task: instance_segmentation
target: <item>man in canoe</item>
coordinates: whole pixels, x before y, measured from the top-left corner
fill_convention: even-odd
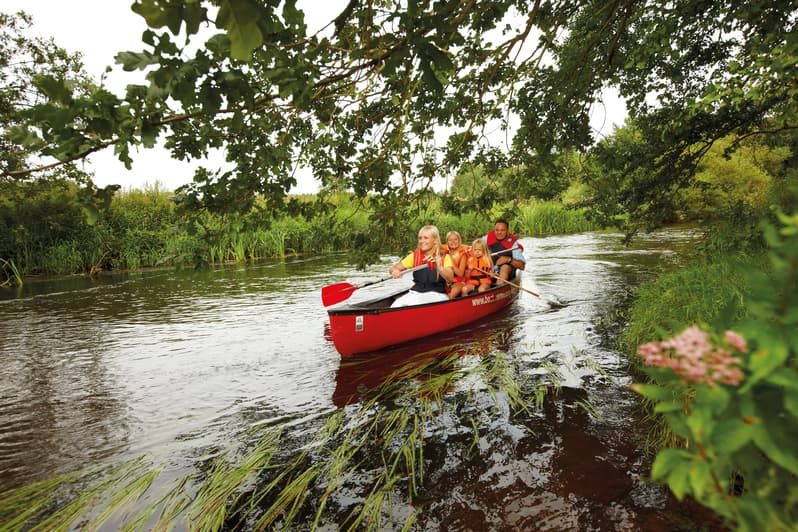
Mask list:
[[[517,237],[509,232],[509,223],[504,219],[497,219],[494,225],[494,229],[487,234],[483,238],[492,256],[494,265],[494,272],[498,275],[497,284],[503,284],[503,282],[514,278],[517,270],[525,270],[526,260],[523,253],[523,247],[518,241]]]
[[[451,282],[454,277],[453,263],[449,254],[441,255],[439,251],[442,246],[438,229],[433,225],[426,225],[419,230],[418,237],[418,247],[412,252],[389,268],[390,275],[394,278],[402,277],[402,271],[424,265],[429,266],[417,269],[413,273],[414,284],[408,293],[396,299],[391,306],[395,307],[421,304],[447,300],[446,283]]]

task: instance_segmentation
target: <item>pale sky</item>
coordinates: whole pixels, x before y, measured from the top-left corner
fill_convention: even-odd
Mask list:
[[[121,96],[127,83],[140,81],[140,73],[123,72],[113,61],[117,52],[129,50],[142,51],[141,34],[146,28],[143,19],[131,11],[132,0],[2,0],[2,11],[8,13],[22,10],[33,16],[33,33],[45,37],[52,37],[58,45],[70,52],[82,52],[86,71],[98,80],[104,73],[106,66],[112,66],[114,71],[106,75],[106,87]],[[98,185],[119,184],[126,188],[142,188],[157,181],[167,190],[172,190],[191,181],[194,171],[201,162],[172,160],[167,150],[157,148],[151,149],[140,148],[132,152],[133,166],[129,171],[115,157],[111,148],[91,155],[82,168],[95,173],[94,182]],[[315,31],[338,15],[346,4],[346,0],[299,0],[298,7],[305,8],[309,29]],[[626,115],[623,103],[615,94],[606,94],[605,99],[606,107],[597,106],[593,112],[592,125],[606,135],[610,134],[614,125],[621,125]],[[291,192],[305,193],[318,191],[318,183],[307,173],[297,176],[298,184]],[[213,169],[224,165],[223,155],[219,154],[205,164]]]

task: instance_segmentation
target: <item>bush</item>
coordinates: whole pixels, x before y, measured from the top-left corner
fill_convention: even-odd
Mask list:
[[[652,478],[665,482],[679,499],[690,496],[725,518],[732,527],[742,530],[789,530],[798,522],[798,488],[794,485],[798,471],[798,448],[794,445],[798,434],[798,213],[790,217],[781,216],[781,229],[767,225],[763,232],[769,246],[769,271],[747,267],[743,272],[750,294],[743,300],[748,312],[710,312],[692,318],[702,323],[665,342],[649,342],[640,346],[638,352],[645,362],[650,382],[633,386],[639,393],[654,404],[654,412],[661,414],[682,445],[660,450],[652,466]]]

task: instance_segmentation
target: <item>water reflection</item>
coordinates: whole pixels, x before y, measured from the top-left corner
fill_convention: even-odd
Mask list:
[[[108,340],[107,333],[88,305],[94,299],[92,292],[79,292],[78,303],[63,305],[48,297],[35,297],[24,306],[15,308],[13,316],[0,320],[0,360],[3,364],[0,392],[0,473],[0,488],[9,487],[16,478],[30,478],[30,471],[57,470],[64,463],[79,467],[114,454],[127,443],[126,399],[115,395],[119,380],[97,351]]]
[[[511,335],[511,331],[517,326],[513,304],[485,318],[431,337],[384,349],[377,353],[373,353],[344,357],[340,361],[336,375],[336,388],[333,394],[333,403],[338,407],[372,397],[367,393],[376,389],[388,380],[400,381],[412,374],[414,368],[432,368],[434,362],[453,357],[488,354],[496,350],[504,350]],[[331,342],[328,327],[325,333]]]
[[[98,460],[153,453],[158,460],[193,454],[192,448],[222,445],[231,434],[243,430],[238,414],[254,409],[272,409],[275,419],[325,409],[329,404],[337,355],[308,325],[322,322],[326,316],[318,303],[318,292],[330,260],[275,261],[203,271],[166,271],[106,276],[97,280],[75,279],[27,283],[20,298],[0,300],[0,460],[0,490],[81,468]]]

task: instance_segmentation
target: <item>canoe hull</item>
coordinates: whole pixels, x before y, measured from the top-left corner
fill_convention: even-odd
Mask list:
[[[449,330],[486,317],[509,305],[518,294],[518,288],[510,285],[501,285],[481,294],[473,294],[452,300],[408,307],[388,308],[391,301],[401,294],[360,304],[335,308],[328,310],[331,337],[338,352],[343,356],[376,351],[386,347],[403,343]]]

